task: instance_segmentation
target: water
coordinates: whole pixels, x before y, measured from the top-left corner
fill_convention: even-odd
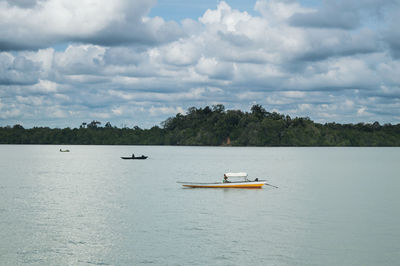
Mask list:
[[[399,148],[252,148],[204,147],[110,146],[34,146],[0,145],[0,265],[137,265],[142,264],[165,265],[396,265],[400,260],[400,184]],[[227,171],[247,171],[251,177],[265,178],[279,189],[267,187],[253,190],[239,189],[183,189],[175,181],[219,181]],[[121,160],[119,156],[128,156],[132,153],[150,155],[148,160]],[[69,148],[71,153],[59,153],[60,148]]]

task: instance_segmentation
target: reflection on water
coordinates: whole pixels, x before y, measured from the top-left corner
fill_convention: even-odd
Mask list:
[[[315,265],[333,264],[362,265],[395,265],[400,259],[400,212],[395,203],[400,200],[397,158],[400,154],[399,148],[259,148],[191,147],[117,146],[69,146],[71,153],[59,153],[59,146],[44,146],[2,145],[0,149],[0,245],[0,262],[5,265],[24,264],[74,264],[125,265],[143,264],[244,265],[286,264]],[[183,189],[176,181],[216,182],[221,180],[223,172],[247,171],[250,177],[266,179],[280,188],[265,187],[257,190],[237,189]],[[121,160],[120,157],[133,153],[149,155],[147,160]]]

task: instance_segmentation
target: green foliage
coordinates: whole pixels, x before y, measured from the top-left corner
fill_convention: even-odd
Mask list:
[[[321,124],[315,123],[306,117],[294,118],[274,112],[270,113],[260,105],[255,105],[251,108],[251,112],[243,112],[239,110],[226,110],[222,103],[211,107],[200,108],[190,107],[185,115],[179,113],[174,117],[170,117],[161,123],[162,127],[155,126],[150,129],[142,129],[136,126],[131,129],[126,127],[122,128],[113,127],[109,121],[101,128],[101,122],[94,120],[88,123],[84,122],[77,128],[52,129],[47,127],[37,127],[26,129],[20,125],[0,127],[0,144],[64,144],[129,145],[202,145],[217,146],[222,145],[245,146],[400,146],[400,124],[396,125],[386,124],[382,126],[377,122],[372,123],[344,124],[331,123]]]

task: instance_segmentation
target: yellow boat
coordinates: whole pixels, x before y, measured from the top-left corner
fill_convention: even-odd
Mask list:
[[[183,187],[196,188],[260,188],[264,185],[268,185],[265,180],[258,180],[258,177],[254,180],[248,180],[247,177],[247,173],[225,173],[223,182],[208,183],[192,182],[176,182],[182,184]],[[240,178],[244,180],[236,181],[230,181],[229,178]]]

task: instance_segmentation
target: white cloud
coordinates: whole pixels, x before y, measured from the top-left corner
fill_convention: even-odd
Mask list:
[[[366,109],[366,107],[362,107],[357,110],[357,115],[361,116],[365,114],[366,112],[367,107]]]
[[[9,85],[28,85],[35,84],[38,80],[40,66],[39,65],[23,56],[15,56],[9,53],[4,52],[0,54],[0,84]]]
[[[330,29],[335,28],[348,30],[356,28],[362,25],[365,20],[368,24],[371,18],[381,18],[384,12],[386,12],[388,7],[391,8],[399,2],[396,0],[389,0],[385,1],[375,0],[362,1],[356,0],[337,0],[335,1],[323,1],[319,8],[306,13],[294,13],[290,19],[291,25],[302,27],[319,28]]]
[[[312,9],[306,8],[301,7],[297,2],[293,1],[265,0],[258,0],[255,5],[255,9],[263,15],[263,17],[267,19],[269,23],[274,24],[286,23],[289,18],[295,14],[303,14],[307,15],[313,11]]]
[[[164,54],[164,59],[167,64],[170,64],[179,66],[192,65],[197,61],[199,57],[199,53],[198,48],[193,42],[183,42],[182,40],[175,42],[174,42],[162,49],[162,53]]]
[[[33,96],[27,97],[19,96],[20,95],[16,96],[17,102],[20,103],[24,104],[29,105],[39,106],[44,104],[44,97],[42,96]]]
[[[96,114],[117,124],[136,119],[142,124],[153,125],[188,107],[224,103],[229,108],[248,108],[254,103],[264,104],[267,110],[276,110],[293,116],[304,115],[319,121],[326,121],[334,117],[339,122],[348,122],[357,119],[380,120],[394,122],[399,117],[400,81],[400,62],[395,55],[397,30],[389,21],[400,8],[397,3],[390,13],[382,15],[375,14],[372,18],[385,18],[376,25],[369,26],[363,14],[383,12],[375,0],[368,1],[362,12],[349,11],[356,19],[346,26],[319,24],[327,6],[305,8],[297,1],[256,1],[254,13],[236,10],[223,1],[208,9],[198,20],[186,19],[181,22],[166,21],[160,17],[148,17],[148,12],[155,1],[109,1],[73,3],[63,0],[19,3],[0,2],[0,49],[13,51],[0,53],[0,94],[2,112],[21,120],[34,112],[26,103],[31,96],[37,117],[46,113],[39,103],[41,98],[44,105],[60,106],[57,117],[69,117],[73,111],[77,124]],[[52,48],[52,43],[69,42],[65,49]],[[341,7],[331,11],[332,16],[346,7],[346,1],[340,1]],[[17,51],[21,49],[43,47],[36,51]],[[386,25],[394,33],[390,39],[387,30],[382,30]],[[348,6],[358,7],[357,1],[350,0]],[[328,23],[335,23],[331,16]],[[100,17],[101,8],[106,9]],[[20,112],[11,112],[12,107]]]
[[[352,109],[354,106],[354,102],[352,100],[348,99],[347,99],[342,103],[342,107],[346,109]]]
[[[47,93],[53,93],[57,92],[57,83],[51,81],[45,80],[39,80],[39,83],[36,84],[31,87],[30,86],[30,90],[34,92]]]
[[[226,28],[227,31],[231,32],[235,32],[238,25],[243,22],[249,21],[252,17],[246,12],[241,12],[236,10],[232,10],[230,6],[225,2],[221,1],[218,5],[216,10],[212,10],[208,9],[203,16],[199,18],[200,22],[211,27],[216,27],[218,29],[222,26]]]
[[[0,50],[10,50],[43,48],[53,44],[69,41],[85,42],[98,44],[115,45],[126,43],[159,43],[176,39],[184,33],[175,22],[166,22],[161,18],[151,18],[147,17],[150,8],[155,4],[155,0],[137,0],[133,1],[123,0],[116,0],[112,1],[104,0],[93,1],[89,0],[74,1],[64,0],[49,0],[47,1],[39,1],[34,5],[23,6],[10,4],[4,1],[0,1]]]
[[[233,66],[231,63],[218,61],[216,58],[209,58],[201,57],[198,62],[196,66],[196,71],[200,74],[208,76],[209,78],[222,79],[232,79],[233,71]]]
[[[3,110],[0,114],[0,118],[3,119],[17,118],[21,115],[21,111],[17,109],[13,108],[11,108],[7,110]]]
[[[184,113],[184,112],[183,108],[179,106],[177,107],[168,107],[164,106],[160,107],[156,107],[152,106],[149,111],[152,116],[157,116],[161,114],[164,115],[174,115],[178,113]]]
[[[106,48],[95,45],[83,45],[75,46],[71,45],[63,52],[59,52],[55,53],[54,58],[54,67],[59,68],[59,71],[65,74],[76,74],[78,75],[95,73],[96,74],[100,74],[104,66],[103,58]]]
[[[119,116],[123,114],[123,112],[122,108],[113,108],[112,111],[113,114],[117,116]]]
[[[306,95],[307,94],[303,91],[283,91],[282,94],[283,96],[291,98],[304,98]]]
[[[300,111],[310,110],[312,107],[310,104],[299,104],[299,107]]]

